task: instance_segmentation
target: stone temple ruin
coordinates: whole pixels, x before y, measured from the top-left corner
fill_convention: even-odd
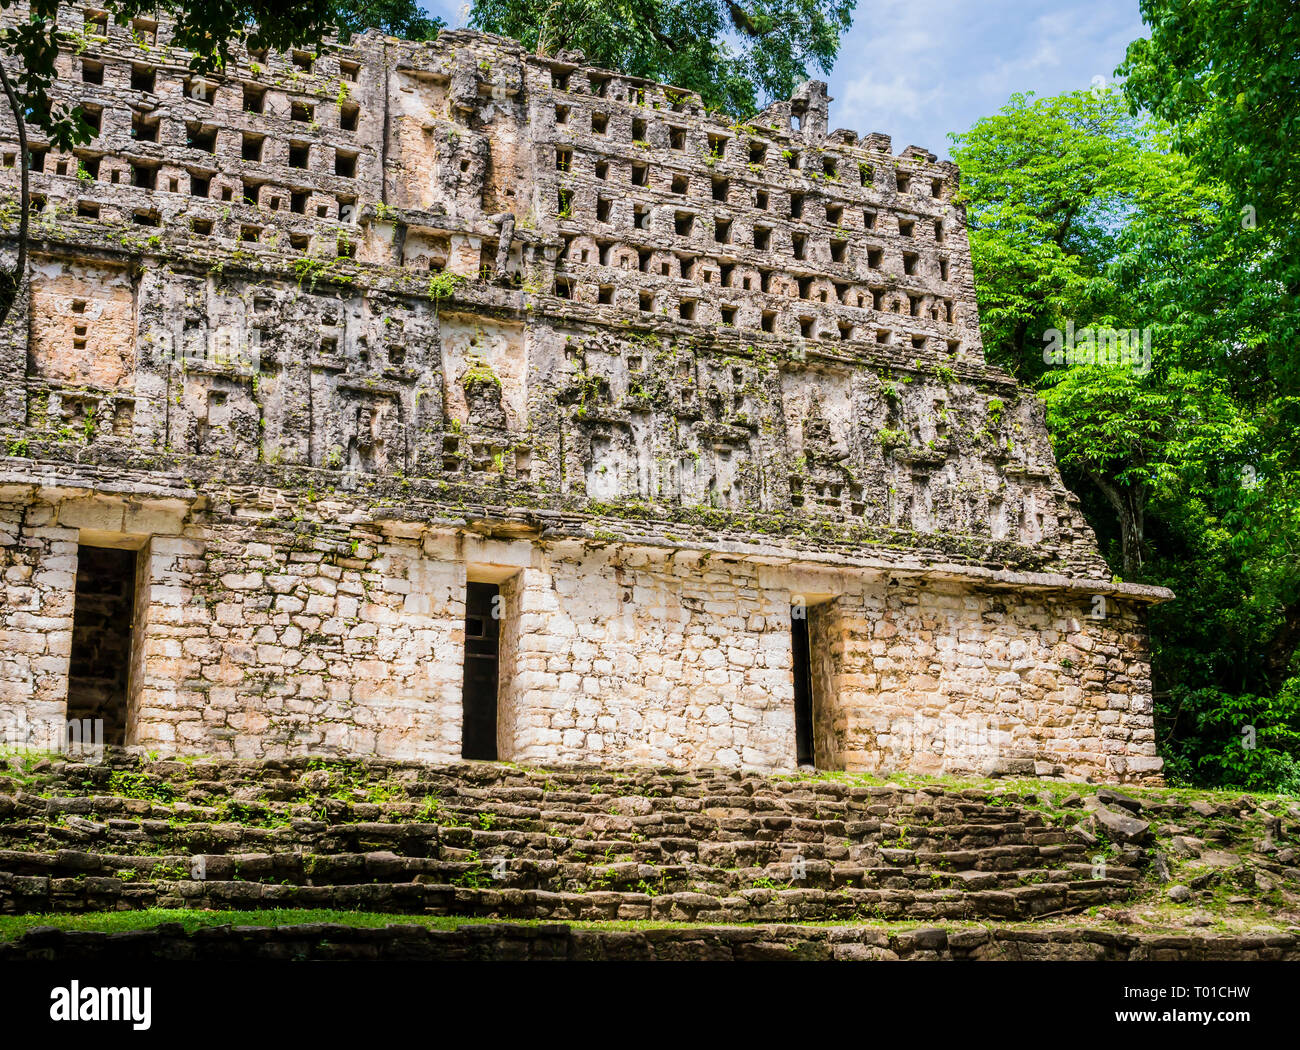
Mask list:
[[[1115,581],[1053,459],[1039,401],[984,361],[956,167],[913,145],[895,156],[888,136],[828,130],[826,85],[813,81],[745,124],[707,112],[691,92],[583,66],[581,56],[537,57],[507,39],[454,30],[425,45],[367,34],[317,54],[237,53],[222,78],[195,78],[162,23],[111,24],[104,12],[68,6],[61,17],[77,46],[60,57],[59,97],[82,103],[97,135],[69,154],[32,135],[33,230],[28,279],[0,335],[0,705],[8,731],[56,739],[70,720],[102,719],[106,742],[214,756],[373,755],[438,762],[480,757],[543,764],[608,761],[689,766],[1069,774],[1124,781],[1158,776],[1143,608],[1169,592]],[[9,112],[0,128],[5,252],[12,266],[20,166]]]

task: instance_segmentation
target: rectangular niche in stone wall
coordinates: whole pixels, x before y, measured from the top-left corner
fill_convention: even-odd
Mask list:
[[[585,460],[586,496],[596,500],[616,500],[629,493],[629,477],[634,475],[636,463],[636,449],[632,446],[630,431],[624,426],[609,424],[588,431],[589,453]]]
[[[260,437],[260,412],[254,396],[252,379],[225,373],[208,365],[198,364],[187,367],[179,406],[175,407],[174,440],[177,446],[195,454],[222,455],[237,459],[256,459]]]
[[[109,390],[130,390],[134,385],[136,321],[133,283],[127,269],[86,263],[64,264],[35,258],[31,284],[29,370],[32,375],[48,381]]]
[[[388,198],[399,208],[426,209],[441,199],[434,189],[437,174],[438,152],[434,129],[446,114],[446,81],[416,70],[399,70],[394,77],[388,100],[390,133],[393,148],[389,152],[394,159],[387,167],[387,176],[390,181]]]
[[[809,369],[782,372],[782,399],[791,454],[832,462],[847,458],[856,421],[847,374]]]
[[[401,264],[407,268],[439,272],[447,268],[451,250],[448,235],[419,229],[409,229],[402,243]]]
[[[132,630],[138,554],[133,550],[83,545],[79,547],[74,602],[74,622],[68,682],[67,713],[68,722],[103,719],[103,743],[113,746],[128,742],[127,703],[132,652]]]
[[[470,428],[514,432],[525,429],[527,422],[527,380],[528,364],[527,341],[522,327],[463,315],[442,317],[441,326],[446,416]]]
[[[406,435],[399,393],[394,389],[386,390],[351,381],[339,381],[334,389],[331,410],[315,436],[321,451],[317,461],[323,466],[361,473],[390,473],[404,470],[406,466]]]
[[[467,585],[466,603],[463,693],[462,757],[466,759],[496,760],[498,756],[497,739],[500,648],[500,590],[497,584],[470,581]]]
[[[840,770],[845,768],[844,753],[846,748],[843,703],[843,674],[844,652],[849,640],[849,629],[842,617],[837,614],[837,603],[822,596],[815,597],[806,596],[808,603],[805,608],[804,634],[806,638],[808,663],[806,671],[809,709],[805,728],[811,735],[812,764],[822,770]],[[802,765],[804,746],[801,740],[800,761]]]
[[[815,759],[813,728],[813,687],[808,617],[808,606],[797,604],[791,607],[792,666],[794,681],[796,743],[796,764],[801,767],[815,766]]]

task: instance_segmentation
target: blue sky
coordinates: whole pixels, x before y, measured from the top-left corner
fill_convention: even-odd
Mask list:
[[[832,96],[831,127],[846,127],[863,134],[878,131],[891,135],[895,154],[912,143],[947,157],[949,132],[965,130],[978,117],[996,112],[1014,92],[1032,90],[1041,96],[1092,86],[1095,77],[1110,79],[1130,40],[1145,34],[1136,0],[859,0],[852,28],[843,39],[838,63],[827,78]],[[424,0],[424,6],[453,26],[464,25],[465,0]]]

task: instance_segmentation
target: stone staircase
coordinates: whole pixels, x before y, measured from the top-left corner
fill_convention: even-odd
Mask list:
[[[317,908],[555,921],[650,920],[720,924],[865,920],[1012,920],[1073,913],[1133,896],[1145,857],[1139,848],[1110,849],[1104,878],[1094,878],[1092,858],[1105,845],[1035,807],[1035,796],[858,783],[854,778],[784,778],[745,773],[572,767],[533,771],[491,762],[436,767],[372,760],[363,764],[309,759],[265,762],[154,761],[114,750],[99,764],[44,761],[0,781],[0,914],[159,908],[228,909]]]

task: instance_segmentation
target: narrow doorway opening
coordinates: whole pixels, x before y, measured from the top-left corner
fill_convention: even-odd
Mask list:
[[[809,625],[809,609],[807,605],[798,604],[791,607],[792,643],[795,709],[796,751],[797,766],[815,766],[815,757],[813,735],[813,693]]]
[[[462,740],[462,757],[466,759],[497,760],[497,734],[501,598],[498,584],[469,582],[467,586],[465,629]]]
[[[68,721],[102,720],[104,745],[124,745],[127,740],[127,706],[132,648],[132,632],[138,551],[79,545],[74,601],[74,618],[68,683],[67,716]]]

